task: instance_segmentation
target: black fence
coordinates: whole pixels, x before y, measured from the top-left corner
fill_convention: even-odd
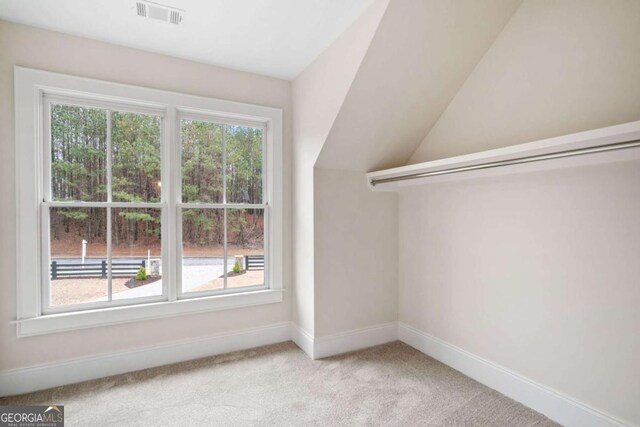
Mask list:
[[[264,256],[262,255],[254,255],[252,256],[245,256],[245,268],[246,270],[255,269],[257,270],[264,269]]]
[[[60,263],[56,261],[51,261],[51,279],[55,279],[63,277],[94,277],[107,278],[108,264],[105,259],[98,263],[73,264],[65,263]],[[112,277],[132,276],[136,274],[141,267],[146,267],[146,260],[136,262],[119,262],[111,264],[111,271]]]

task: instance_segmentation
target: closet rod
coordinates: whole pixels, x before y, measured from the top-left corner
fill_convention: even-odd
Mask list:
[[[594,147],[575,149],[546,154],[529,156],[505,160],[489,162],[472,165],[411,174],[387,178],[371,179],[370,183],[372,186],[385,183],[416,179],[427,177],[458,173],[468,171],[486,169],[505,166],[536,162],[546,160],[584,155],[630,148],[640,147],[640,140],[613,143]]]

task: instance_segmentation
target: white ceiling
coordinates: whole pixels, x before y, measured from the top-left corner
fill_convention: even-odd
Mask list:
[[[327,47],[371,4],[374,0],[160,0],[159,3],[186,10],[184,22],[180,26],[138,17],[135,13],[135,0],[0,0],[0,19],[11,21],[79,36],[230,68],[292,80]]]

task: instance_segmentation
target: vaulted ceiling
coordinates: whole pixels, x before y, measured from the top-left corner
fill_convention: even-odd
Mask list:
[[[522,0],[471,0],[439,1],[391,0],[329,133],[316,163],[316,167],[349,170],[368,171],[405,164],[461,87],[476,65],[521,4]]]

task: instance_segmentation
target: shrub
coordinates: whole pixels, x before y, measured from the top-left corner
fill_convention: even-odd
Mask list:
[[[239,260],[236,260],[233,268],[233,272],[237,274],[241,272],[241,266]]]
[[[142,281],[146,279],[147,277],[146,271],[145,267],[140,267],[136,275],[136,280]]]

